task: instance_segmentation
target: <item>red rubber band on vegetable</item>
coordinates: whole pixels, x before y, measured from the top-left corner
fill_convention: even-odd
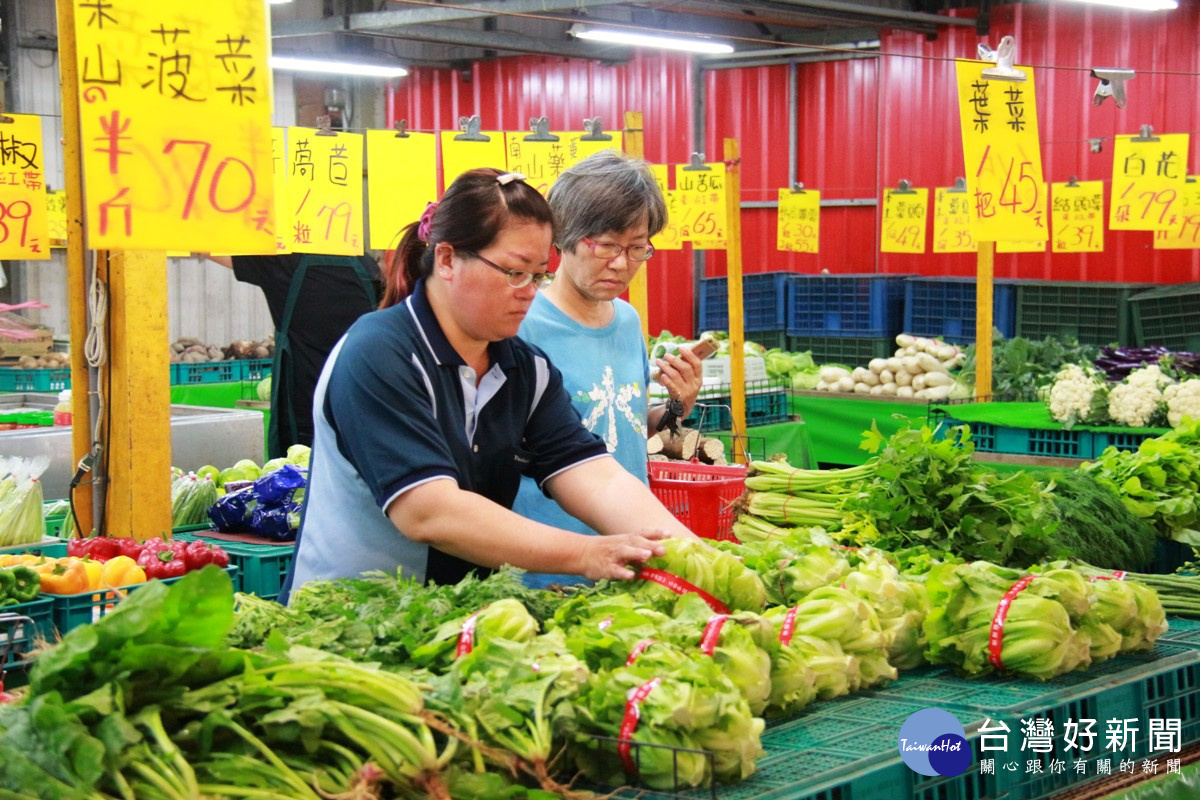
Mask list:
[[[652,638],[648,638],[640,641],[634,646],[629,655],[626,662],[626,666],[631,666],[642,653],[651,645],[658,641]]]
[[[712,610],[718,613],[729,613],[729,608],[718,599],[686,580],[672,573],[662,570],[651,568],[642,568],[636,577],[654,582],[667,588],[677,594],[681,595],[691,592],[698,594]]]
[[[1089,578],[1089,582],[1094,582],[1104,580],[1111,580],[1124,581],[1127,575],[1127,571],[1117,570],[1112,572],[1110,576],[1093,576]]]
[[[630,738],[636,730],[640,719],[640,705],[661,682],[661,678],[654,678],[643,684],[633,691],[627,701],[623,720],[621,725],[617,750],[625,768],[626,774],[632,777],[637,776],[637,769],[631,757],[631,742]]]
[[[795,621],[799,605],[792,607],[787,613],[782,624],[780,634],[780,642],[786,646],[789,645],[793,637],[795,628]]]
[[[728,615],[724,614],[717,614],[710,617],[703,632],[699,645],[701,652],[708,656],[712,656],[719,641],[722,629],[725,623],[728,619]]]
[[[990,663],[996,668],[1001,670],[1005,669],[1001,659],[1003,640],[1003,629],[1005,621],[1014,600],[1036,577],[1031,575],[1023,578],[1018,581],[1006,592],[997,605],[989,633],[988,650]]]
[[[478,616],[478,612],[471,615],[463,622],[460,633],[455,654],[456,659],[472,652],[473,646],[474,632]]]

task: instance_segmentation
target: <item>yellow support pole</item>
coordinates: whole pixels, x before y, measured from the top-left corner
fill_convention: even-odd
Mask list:
[[[634,277],[629,286],[629,301],[639,315],[644,340],[649,340],[648,297],[648,272],[644,265]],[[624,148],[627,155],[638,158],[644,158],[644,147],[643,116],[642,112],[624,112]]]
[[[57,0],[59,57],[64,143],[64,167],[67,217],[66,260],[69,309],[69,331],[72,397],[72,451],[75,465],[92,449],[93,442],[90,403],[89,375],[84,348],[88,327],[85,248],[83,222],[83,194],[81,148],[79,121],[79,81],[76,58],[75,25],[72,0]],[[74,490],[74,506],[80,532],[90,532],[94,525],[92,483],[84,482]]]
[[[977,259],[976,318],[976,363],[975,390],[976,398],[980,400],[988,399],[992,392],[993,342],[993,298],[994,242],[979,242]]]
[[[114,535],[143,539],[168,533],[172,526],[170,494],[171,461],[166,258],[162,251],[128,251],[111,253],[108,264],[110,296],[111,364],[111,404],[108,409],[108,451],[107,529]]]
[[[726,218],[728,309],[730,349],[732,433],[736,436],[747,436],[746,415],[743,296],[742,291],[742,258],[740,226],[740,154],[738,140],[733,138],[725,138],[723,154],[726,165]],[[745,444],[740,449],[737,442],[747,440],[735,438],[733,450],[735,463],[747,463],[748,459]]]

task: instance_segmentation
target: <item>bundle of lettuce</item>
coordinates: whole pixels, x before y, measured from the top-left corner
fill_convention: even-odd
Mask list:
[[[980,561],[967,564],[935,566],[926,581],[930,607],[924,626],[927,660],[934,664],[947,664],[970,676],[1004,671],[1044,681],[1130,649],[1147,649],[1166,628],[1164,612],[1154,593],[1127,583],[1124,588],[1107,586],[1120,580],[1090,580],[1079,571],[1049,564],[1027,573]]]
[[[699,659],[685,649],[664,641],[643,648],[627,665],[594,673],[576,704],[577,731],[571,751],[578,768],[592,781],[609,785],[637,782],[653,788],[675,791],[709,784],[714,780],[727,783],[743,779],[754,773],[756,760],[763,752],[760,738],[765,722],[752,714],[746,699],[713,659]]]
[[[781,538],[736,545],[746,565],[758,574],[766,587],[768,603],[773,605],[792,606],[822,586],[837,586],[866,601],[874,610],[887,641],[888,660],[898,669],[910,669],[924,664],[922,625],[928,606],[923,584],[906,579],[883,552],[872,548],[852,549],[836,545],[818,529],[793,532]]]
[[[730,553],[717,550],[698,540],[667,539],[665,555],[648,560],[638,574],[641,584],[632,590],[634,595],[658,610],[673,616],[676,603],[689,593],[699,594],[713,610],[722,613],[733,611],[760,611],[766,603],[766,590],[758,575]]]
[[[475,612],[456,617],[445,622],[437,628],[425,643],[413,649],[410,655],[410,664],[439,672],[444,671],[458,660],[473,658],[477,643],[499,640],[521,643],[532,641],[538,632],[538,623],[520,601],[515,599],[500,599]]]
[[[227,532],[248,532],[276,541],[294,541],[300,522],[300,507],[306,484],[306,471],[289,464],[260,477],[248,485],[229,492],[230,486],[226,485],[227,493],[208,508],[208,516],[219,530]]]

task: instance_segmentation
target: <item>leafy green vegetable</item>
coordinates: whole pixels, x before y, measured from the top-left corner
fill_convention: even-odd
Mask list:
[[[719,600],[732,610],[761,610],[766,602],[766,591],[759,577],[733,555],[715,549],[699,541],[672,538],[665,541],[666,552],[663,556],[652,558],[645,563],[646,568],[662,570],[684,579]],[[646,579],[633,590],[635,595],[662,604],[665,610],[673,606],[679,596],[669,589]]]
[[[1064,365],[1091,363],[1100,352],[1095,346],[1081,344],[1070,338],[1047,337],[1040,341],[1017,337],[1007,340],[996,330],[993,342],[992,393],[995,398],[1007,400],[1039,400],[1039,391],[1053,382],[1053,377]],[[975,374],[975,346],[971,345],[966,352],[966,357],[958,381],[973,383]]]

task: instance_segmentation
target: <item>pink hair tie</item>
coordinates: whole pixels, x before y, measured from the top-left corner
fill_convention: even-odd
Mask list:
[[[438,202],[434,201],[428,203],[420,217],[417,232],[417,236],[419,240],[426,243],[430,243],[431,228],[434,215],[438,206]]]

